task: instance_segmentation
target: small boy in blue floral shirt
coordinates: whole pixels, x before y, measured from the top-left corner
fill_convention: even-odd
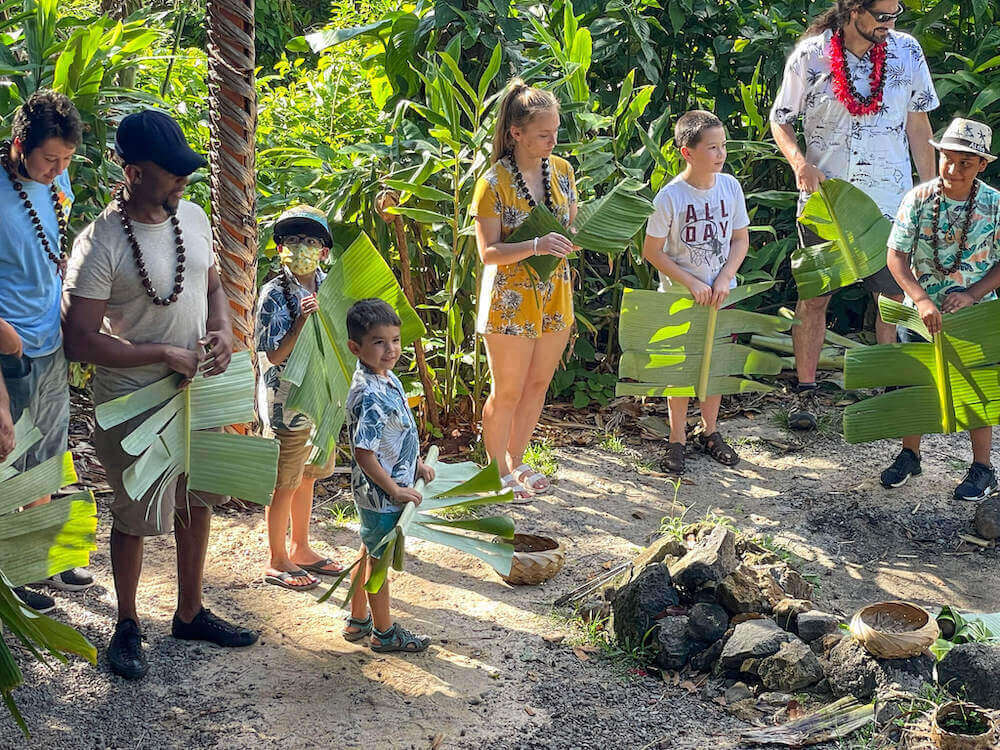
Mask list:
[[[420,460],[418,431],[401,382],[392,371],[401,354],[400,319],[389,303],[373,298],[356,302],[347,313],[348,348],[359,359],[346,402],[346,416],[352,451],[352,490],[359,515],[362,560],[354,574],[367,580],[373,566],[371,558],[379,558],[383,551],[380,541],[395,525],[406,502],[420,504],[422,496],[413,486],[418,477],[431,482],[435,471]],[[420,653],[429,647],[429,638],[413,634],[391,620],[389,586],[387,579],[377,594],[367,594],[359,582],[351,604],[351,614],[343,636],[350,641],[359,641],[370,634],[372,651]]]

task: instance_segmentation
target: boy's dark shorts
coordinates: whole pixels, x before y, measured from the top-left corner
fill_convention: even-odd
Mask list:
[[[886,266],[875,273],[861,280],[861,284],[865,290],[875,294],[881,294],[887,296],[898,296],[903,295],[903,291]],[[799,246],[803,248],[822,243],[825,240],[800,222],[796,221],[799,241]],[[828,292],[825,296],[830,296],[833,292]]]
[[[360,533],[361,539],[371,557],[380,558],[384,547],[380,542],[395,526],[401,514],[401,511],[392,511],[383,513],[363,508],[357,507],[360,523]]]

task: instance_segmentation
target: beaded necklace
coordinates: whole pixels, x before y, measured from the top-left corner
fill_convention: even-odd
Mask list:
[[[530,208],[534,209],[537,205],[528,188],[522,174],[519,169],[515,158],[513,152],[509,152],[507,156],[511,166],[511,169],[517,191],[525,198],[528,203]],[[548,158],[542,158],[541,163],[542,177],[544,196],[544,204],[550,211],[554,213],[554,207],[552,202],[551,189],[550,163]]]
[[[941,205],[943,192],[940,178],[935,187],[932,214],[932,234],[931,243],[933,254],[933,263],[936,270],[944,276],[948,276],[957,270],[968,250],[968,238],[977,195],[980,183],[978,179],[974,180],[966,204],[961,237],[953,263],[947,268],[943,266],[940,260],[940,243],[939,232]]]
[[[154,304],[160,306],[167,306],[177,301],[183,289],[185,252],[179,219],[176,214],[176,210],[169,213],[170,220],[175,237],[177,256],[173,292],[167,297],[159,297],[149,278],[141,250],[135,236],[131,221],[125,209],[124,192],[125,184],[119,184],[115,189],[113,196],[118,205],[118,211],[121,224],[131,246],[133,255],[146,295],[150,297]]]
[[[40,218],[29,198],[10,158],[11,141],[0,142],[1,155],[0,161],[14,190],[22,202],[32,224],[41,246],[61,277],[64,275],[68,255],[67,248],[68,237],[67,226],[67,218],[64,214],[62,205],[59,198],[59,190],[54,181],[49,187],[51,197],[59,229],[60,251],[58,257],[53,251],[45,232]]]

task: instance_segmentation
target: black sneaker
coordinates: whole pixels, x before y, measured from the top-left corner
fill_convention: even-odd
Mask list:
[[[73,568],[55,575],[45,580],[42,584],[63,591],[76,592],[85,590],[93,585],[94,579],[91,573],[86,568]]]
[[[814,385],[810,387],[800,386],[794,395],[794,399],[788,413],[788,425],[790,429],[802,431],[815,430],[817,426],[815,395],[819,389]]]
[[[141,643],[141,634],[138,623],[131,619],[126,619],[117,624],[107,652],[108,660],[112,671],[126,679],[137,680],[144,676],[148,670],[148,664]]]
[[[24,587],[14,587],[13,592],[22,603],[41,614],[47,613],[55,609],[56,603],[52,598],[48,596]]]
[[[251,630],[234,625],[211,613],[209,609],[203,607],[190,623],[183,623],[175,612],[172,623],[172,634],[175,638],[187,640],[204,640],[223,647],[242,647],[254,644],[258,638],[258,634]]]
[[[954,496],[956,500],[971,501],[979,501],[987,498],[996,491],[998,484],[995,470],[990,466],[977,462],[973,462],[963,482],[955,489]]]
[[[888,489],[899,487],[906,483],[911,476],[919,476],[922,472],[919,456],[912,450],[904,447],[891,465],[881,473],[880,480],[881,485]]]

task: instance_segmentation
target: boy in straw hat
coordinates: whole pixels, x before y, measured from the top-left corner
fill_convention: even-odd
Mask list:
[[[980,122],[959,118],[952,121],[939,141],[929,141],[939,151],[938,177],[911,190],[902,201],[888,243],[888,267],[932,335],[942,331],[942,313],[952,313],[982,301],[996,299],[995,291],[1000,285],[1000,192],[981,181],[978,177],[997,156],[990,153],[992,130]],[[974,462],[954,494],[956,499],[978,502],[997,490],[996,473],[990,462],[991,426],[970,430]],[[903,448],[894,463],[881,473],[881,483],[886,489],[901,486],[912,476],[920,474],[920,435],[903,437]],[[900,328],[901,340],[920,340],[915,334]]]

